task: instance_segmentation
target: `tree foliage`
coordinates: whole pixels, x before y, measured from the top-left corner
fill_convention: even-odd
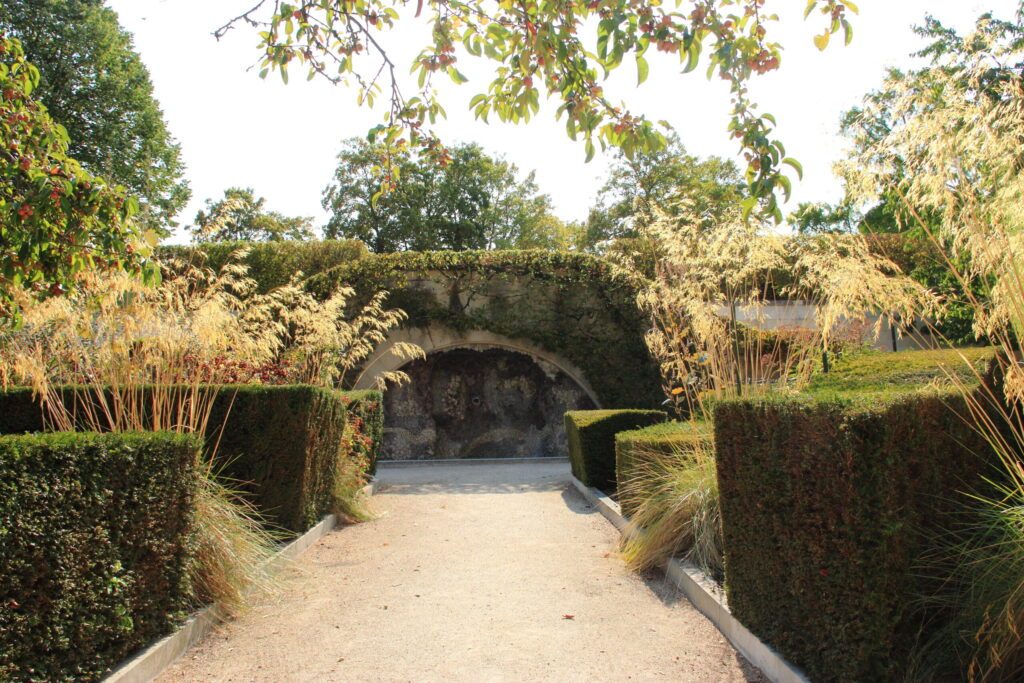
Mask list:
[[[684,199],[688,205],[688,212],[706,226],[720,223],[744,197],[744,186],[737,167],[730,161],[717,157],[703,159],[688,153],[676,134],[672,133],[667,138],[666,146],[653,152],[639,153],[630,158],[621,152],[616,154],[607,178],[598,195],[598,205],[591,210],[586,227],[586,245],[593,246],[612,239],[637,237],[654,219],[656,208],[673,214],[676,203]]]
[[[375,252],[517,248],[549,248],[569,245],[573,240],[572,230],[551,213],[551,199],[540,192],[532,172],[520,179],[517,167],[502,159],[490,157],[477,144],[463,144],[450,148],[446,163],[438,164],[423,156],[403,152],[394,159],[403,182],[391,192],[378,197],[380,181],[376,174],[388,153],[382,145],[354,138],[344,142],[333,179],[324,192],[323,205],[331,214],[324,231],[327,238],[353,238],[362,240]]]
[[[459,0],[418,0],[413,17],[404,0],[258,0],[254,6],[217,30],[218,37],[243,22],[259,29],[263,56],[261,76],[277,70],[285,81],[294,66],[306,67],[308,78],[321,77],[358,86],[358,102],[371,105],[381,97],[389,103],[384,122],[370,133],[390,151],[416,145],[433,157],[444,161],[447,152],[429,126],[445,113],[432,82],[436,76],[460,84],[469,80],[457,67],[465,56],[492,61],[494,79],[471,99],[470,108],[479,119],[494,116],[505,122],[527,122],[539,112],[542,92],[558,100],[556,116],[564,119],[569,137],[583,140],[588,160],[599,146],[620,148],[627,157],[664,147],[665,140],[653,122],[610,100],[602,85],[603,78],[629,60],[635,65],[639,84],[646,80],[651,67],[647,57],[651,49],[677,55],[685,73],[696,69],[704,57],[709,78],[716,75],[730,83],[733,107],[728,130],[739,143],[747,162],[748,213],[761,201],[765,212],[780,221],[779,197],[788,197],[792,181],[780,170],[788,163],[799,175],[800,165],[787,157],[783,144],[774,137],[775,118],[757,110],[747,90],[750,78],[779,68],[782,47],[768,36],[776,17],[768,10],[769,0],[683,0],[667,7],[658,0],[591,0],[587,2],[562,2]],[[396,63],[385,47],[387,32],[403,21],[408,23],[425,13],[431,27],[429,39],[410,67],[416,83],[404,82],[404,66]],[[823,50],[834,34],[842,31],[848,43],[853,34],[847,15],[858,10],[851,0],[808,0],[804,16],[820,11],[826,21],[823,31],[813,40]],[[393,163],[382,165],[385,190],[397,183]]]
[[[246,241],[255,242],[293,240],[306,240],[314,238],[312,217],[291,217],[264,209],[265,201],[264,197],[256,197],[253,189],[233,187],[225,190],[223,199],[215,201],[211,199],[206,200],[206,209],[199,211],[191,230],[195,242]]]
[[[122,188],[109,186],[104,180],[85,171],[68,153],[67,131],[51,119],[45,107],[32,96],[40,74],[26,59],[19,40],[0,34],[0,227],[0,320],[18,318],[18,298],[27,293],[40,298],[61,295],[73,286],[77,273],[91,268],[142,270],[141,254],[147,249],[137,245],[139,232],[132,218],[137,204]]]
[[[788,216],[789,223],[801,234],[819,234],[856,232],[861,222],[861,216],[849,202],[842,202],[834,205],[826,202],[801,202],[795,211]]]
[[[922,180],[911,176],[933,152],[927,138],[948,140],[949,134],[967,140],[988,124],[972,111],[973,118],[948,123],[950,130],[925,130],[945,112],[963,104],[963,99],[977,99],[979,106],[1009,100],[1008,87],[1019,84],[1024,64],[1024,15],[1018,14],[1016,21],[1005,21],[987,13],[978,19],[976,30],[963,36],[930,16],[915,30],[928,44],[914,55],[928,61],[924,67],[909,71],[890,69],[880,87],[866,95],[861,105],[843,114],[841,131],[851,144],[848,159],[837,165],[847,189],[845,222],[864,233],[899,233],[918,246],[907,245],[907,252],[936,253],[936,257],[917,260],[911,275],[945,297],[945,312],[936,324],[940,332],[955,344],[976,341],[973,311],[992,283],[972,266],[970,251],[948,241],[944,250],[928,249],[932,242],[949,238],[948,211],[956,209],[953,203],[908,201],[908,188],[922,188]],[[964,169],[964,176],[956,181],[942,180],[929,168],[936,195],[945,197],[941,183],[950,182],[969,189],[986,178],[987,168]],[[949,168],[963,168],[964,160],[952,157]],[[992,187],[978,190],[983,195],[999,193],[999,188]],[[844,221],[831,220],[832,229]]]
[[[39,68],[40,78],[35,97],[45,104],[51,116],[66,128],[70,137],[69,153],[89,171],[126,186],[140,201],[139,222],[164,234],[190,197],[179,146],[170,135],[156,99],[148,71],[134,50],[130,34],[120,27],[116,13],[103,5],[102,0],[19,0],[0,3],[0,31],[22,40],[27,59]]]

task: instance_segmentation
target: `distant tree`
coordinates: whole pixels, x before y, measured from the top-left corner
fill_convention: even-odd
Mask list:
[[[452,146],[445,164],[406,154],[396,161],[401,180],[393,191],[380,195],[380,181],[377,171],[385,153],[382,147],[354,137],[344,142],[332,182],[324,189],[323,206],[331,214],[324,231],[327,238],[355,238],[364,241],[372,251],[493,249],[520,247],[554,248],[564,242],[566,226],[551,213],[551,201],[548,195],[540,193],[533,172],[520,180],[517,167],[502,159],[489,156],[476,143]]]
[[[668,135],[666,147],[653,152],[637,153],[631,159],[619,151],[616,156],[604,185],[599,192],[597,205],[591,211],[587,221],[586,244],[592,247],[612,239],[636,237],[644,226],[653,220],[655,207],[672,213],[674,202],[682,199],[690,203],[693,211],[704,220],[713,223],[721,220],[730,207],[734,207],[743,199],[745,185],[735,164],[719,157],[702,158],[688,154],[676,133]]]
[[[968,292],[964,292],[964,283],[950,268],[951,261],[961,273],[973,273],[968,252],[955,243],[942,243],[945,224],[955,207],[924,203],[916,204],[907,193],[920,179],[907,172],[932,153],[936,131],[922,131],[922,122],[946,108],[950,99],[969,93],[970,99],[994,101],[1005,97],[1006,85],[1019,83],[1024,67],[1024,15],[1019,11],[1014,21],[997,20],[992,14],[981,15],[972,34],[962,35],[930,16],[914,31],[929,43],[913,56],[928,59],[929,64],[909,72],[890,68],[880,88],[866,94],[861,105],[842,114],[841,130],[850,143],[849,158],[836,166],[847,187],[846,204],[868,206],[857,226],[863,233],[901,233],[905,252],[926,255],[914,260],[910,275],[944,297],[947,309],[937,327],[947,339],[957,344],[977,341],[973,329],[975,302],[986,298],[993,283],[976,277],[967,282]],[[891,141],[912,131],[921,137],[912,145],[894,146]],[[968,169],[962,176],[972,183],[986,177],[987,169]],[[972,121],[957,121],[964,134],[979,123]],[[978,192],[983,196],[995,194],[1003,188],[986,188]],[[981,70],[967,66],[975,60],[986,66]],[[1000,55],[978,57],[991,49]]]
[[[801,202],[795,211],[790,214],[788,218],[789,224],[802,234],[849,233],[857,231],[862,219],[851,204],[844,202],[834,205],[824,202]]]
[[[206,200],[206,209],[198,212],[191,230],[195,242],[207,242],[239,240],[244,241],[273,241],[313,239],[314,235],[312,217],[289,217],[277,212],[264,210],[265,198],[257,198],[252,188],[235,188],[225,190],[223,199],[215,201],[211,199]]]
[[[19,40],[0,35],[0,157],[0,321],[8,322],[19,319],[19,298],[27,294],[39,298],[58,296],[73,288],[80,271],[97,268],[148,272],[140,256],[149,248],[139,243],[140,233],[132,218],[136,203],[119,188],[112,188],[101,179],[87,172],[68,154],[67,133],[49,117],[45,107],[33,98],[33,89],[40,75],[33,65],[26,61]]]
[[[22,40],[27,59],[40,69],[40,83],[34,94],[47,108],[52,118],[65,127],[69,136],[69,154],[80,162],[85,169],[124,186],[140,200],[138,219],[146,228],[154,228],[166,235],[175,215],[184,207],[190,196],[179,146],[170,134],[154,95],[148,70],[134,50],[130,34],[120,27],[117,15],[100,0],[6,0],[0,3],[0,31]]]

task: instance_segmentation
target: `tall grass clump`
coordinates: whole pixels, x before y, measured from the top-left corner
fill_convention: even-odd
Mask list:
[[[660,211],[647,229],[660,254],[653,283],[641,296],[641,303],[651,315],[653,326],[647,337],[648,347],[660,363],[667,395],[681,398],[685,412],[699,410],[702,399],[744,395],[758,391],[803,388],[824,352],[857,331],[875,314],[873,333],[876,339],[886,318],[902,324],[932,309],[937,303],[926,289],[901,273],[893,262],[871,252],[865,238],[853,235],[780,236],[754,218],[744,218],[738,207],[713,226],[686,210],[686,202],[671,216]],[[811,305],[815,312],[813,324],[797,330],[766,330],[768,306],[781,298]],[[746,326],[737,320],[741,309],[753,323]]]
[[[716,580],[721,581],[724,577],[721,524],[714,450],[708,441],[684,449],[675,445],[669,449],[636,447],[642,463],[624,484],[622,493],[640,501],[631,519],[622,548],[623,557],[630,568],[639,571],[660,567],[671,557],[681,556],[691,561]]]
[[[978,392],[962,381],[957,382],[972,409],[969,418],[997,456],[997,473],[992,476],[988,493],[964,495],[965,516],[927,559],[925,572],[942,577],[942,590],[921,597],[932,609],[939,603],[947,621],[941,635],[920,658],[956,653],[963,676],[973,681],[1016,681],[1024,677],[1024,421],[1021,414],[1024,395],[1024,348],[1020,347],[1024,325],[1024,180],[1021,151],[1024,144],[1024,2],[1014,22],[981,16],[972,34],[962,37],[932,22],[926,27],[937,41],[922,53],[932,59],[929,67],[911,73],[893,72],[883,86],[884,98],[868,100],[860,118],[852,128],[859,150],[839,168],[853,197],[867,203],[882,197],[897,198],[903,227],[926,233],[944,255],[947,266],[959,281],[973,310],[976,335],[993,340],[1002,350],[996,380]],[[879,133],[878,120],[894,122]],[[979,281],[988,285],[977,295]]]
[[[656,218],[646,229],[659,254],[652,285],[641,295],[640,303],[650,313],[653,324],[645,339],[652,354],[660,363],[665,392],[682,417],[696,420],[710,414],[710,401],[768,391],[795,391],[804,387],[828,350],[855,334],[858,338],[874,313],[873,333],[877,338],[884,320],[911,321],[937,304],[929,292],[899,271],[894,263],[871,252],[864,238],[847,234],[784,238],[753,218],[745,218],[738,207],[713,226],[692,213],[684,200],[673,216],[656,210]],[[697,453],[652,457],[649,465],[638,473],[632,487],[643,500],[632,522],[638,530],[624,545],[627,561],[638,569],[660,564],[669,556],[684,553],[714,576],[722,576],[721,530],[713,447],[706,446]],[[780,295],[814,306],[814,325],[798,330],[764,330],[768,308]],[[740,324],[737,313],[742,308],[754,324]]]
[[[326,302],[317,302],[295,282],[264,294],[257,294],[239,254],[216,272],[177,262],[162,263],[162,283],[152,288],[123,273],[88,273],[70,295],[41,302],[24,301],[24,325],[4,331],[0,340],[0,386],[30,385],[41,404],[48,430],[134,431],[160,430],[207,435],[197,496],[197,557],[192,576],[200,600],[215,602],[230,610],[243,606],[253,589],[272,586],[269,561],[281,536],[269,528],[238,490],[240,483],[220,477],[214,464],[220,434],[226,425],[210,425],[215,400],[227,385],[248,382],[306,382],[332,386],[363,360],[405,314],[383,308],[385,293],[374,297],[367,307],[350,314],[345,308],[352,291],[342,289]],[[365,478],[365,466],[346,473],[353,482]],[[393,352],[415,356],[419,349],[401,347]],[[400,373],[388,378],[401,381]]]

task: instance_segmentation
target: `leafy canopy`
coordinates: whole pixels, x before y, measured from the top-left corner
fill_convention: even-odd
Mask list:
[[[738,170],[733,162],[717,157],[704,159],[689,154],[675,133],[669,133],[665,147],[652,152],[638,153],[631,158],[620,152],[615,157],[606,180],[598,195],[598,204],[591,210],[586,227],[586,242],[588,246],[595,246],[612,239],[637,237],[655,218],[656,208],[674,213],[678,200],[688,201],[688,211],[706,226],[724,221],[731,209],[742,201],[744,186]]]
[[[395,155],[394,162],[403,180],[393,191],[374,200],[381,186],[376,172],[389,154],[382,144],[354,138],[344,142],[333,179],[324,191],[323,206],[331,215],[324,230],[326,238],[353,238],[363,240],[373,252],[521,248],[555,248],[573,241],[572,230],[551,213],[551,199],[545,194],[540,194],[532,172],[520,181],[517,167],[502,159],[490,157],[477,144],[462,144],[451,148],[444,164],[404,151]]]
[[[199,211],[191,230],[195,242],[246,241],[252,242],[314,239],[314,234],[311,217],[289,217],[282,214],[264,209],[265,199],[256,197],[253,189],[233,187],[225,190],[223,199],[215,201],[211,199],[206,200],[206,209]]]
[[[790,194],[791,181],[780,169],[788,163],[800,174],[800,164],[786,157],[784,145],[774,137],[775,121],[770,114],[758,112],[747,91],[750,77],[778,69],[782,48],[768,36],[776,17],[767,10],[768,0],[677,0],[672,8],[657,0],[605,0],[541,2],[537,0],[418,0],[414,9],[403,0],[258,0],[254,6],[217,30],[219,37],[241,22],[259,29],[263,54],[261,76],[277,71],[286,82],[293,66],[305,67],[307,77],[356,84],[359,102],[372,106],[379,97],[389,102],[384,122],[371,131],[371,140],[383,142],[389,152],[415,145],[439,161],[447,158],[447,151],[429,127],[446,114],[433,87],[433,78],[445,78],[457,84],[469,80],[457,67],[466,55],[492,61],[494,79],[469,102],[477,118],[495,116],[503,122],[526,122],[539,112],[542,92],[558,100],[557,117],[564,118],[569,137],[583,140],[588,160],[595,154],[596,146],[620,148],[627,157],[664,147],[665,139],[654,123],[609,100],[601,80],[628,61],[634,62],[640,84],[649,74],[648,52],[654,50],[678,55],[683,72],[694,71],[705,56],[709,78],[716,74],[730,84],[733,107],[729,130],[739,143],[747,162],[748,214],[761,201],[767,214],[780,221],[779,197]],[[414,82],[406,82],[403,65],[396,64],[385,45],[387,32],[401,22],[409,22],[426,14],[431,35],[410,67]],[[843,30],[847,42],[853,37],[847,14],[858,10],[851,0],[807,0],[805,16],[820,10],[826,25],[814,42],[823,50],[833,35]],[[384,190],[396,185],[399,169],[395,163],[383,164]]]
[[[0,226],[0,320],[18,319],[18,300],[27,294],[40,298],[62,295],[72,287],[79,272],[89,269],[144,271],[141,255],[149,249],[138,246],[139,231],[132,218],[137,204],[122,188],[109,186],[104,180],[85,171],[68,153],[68,137],[65,129],[51,119],[45,107],[32,96],[40,77],[37,69],[26,60],[20,41],[0,33]],[[151,244],[157,236],[148,234]]]
[[[130,34],[120,27],[116,13],[98,0],[19,0],[15,2],[0,2],[0,31],[22,40],[28,61],[36,65],[41,75],[34,96],[44,104],[52,117],[66,128],[70,137],[69,153],[89,171],[126,186],[141,202],[137,219],[147,228],[153,228],[166,235],[168,226],[174,226],[173,218],[191,198],[178,145],[169,132],[154,94],[148,71],[134,50]]]

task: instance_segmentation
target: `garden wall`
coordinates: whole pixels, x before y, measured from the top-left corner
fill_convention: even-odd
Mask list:
[[[390,291],[389,305],[405,310],[410,316],[405,328],[436,328],[448,330],[456,336],[482,330],[552,354],[551,360],[564,359],[566,370],[577,368],[602,407],[654,407],[662,401],[659,370],[643,340],[649,323],[635,301],[642,282],[598,257],[575,253],[525,250],[521,251],[415,252],[369,255],[309,279],[308,288],[324,299],[341,284],[351,285],[365,298],[382,289]]]
[[[363,301],[378,290],[391,291],[387,305],[407,311],[410,319],[370,356],[358,374],[354,387],[370,387],[384,372],[405,369],[416,376],[412,385],[389,391],[385,458],[550,456],[567,454],[561,416],[567,410],[598,407],[656,407],[662,399],[659,370],[643,340],[649,323],[635,301],[643,282],[601,259],[586,255],[545,251],[386,253],[355,260],[310,279],[306,287],[324,299],[343,284],[353,286]],[[407,364],[388,351],[399,342],[417,343],[427,354],[427,359]]]

